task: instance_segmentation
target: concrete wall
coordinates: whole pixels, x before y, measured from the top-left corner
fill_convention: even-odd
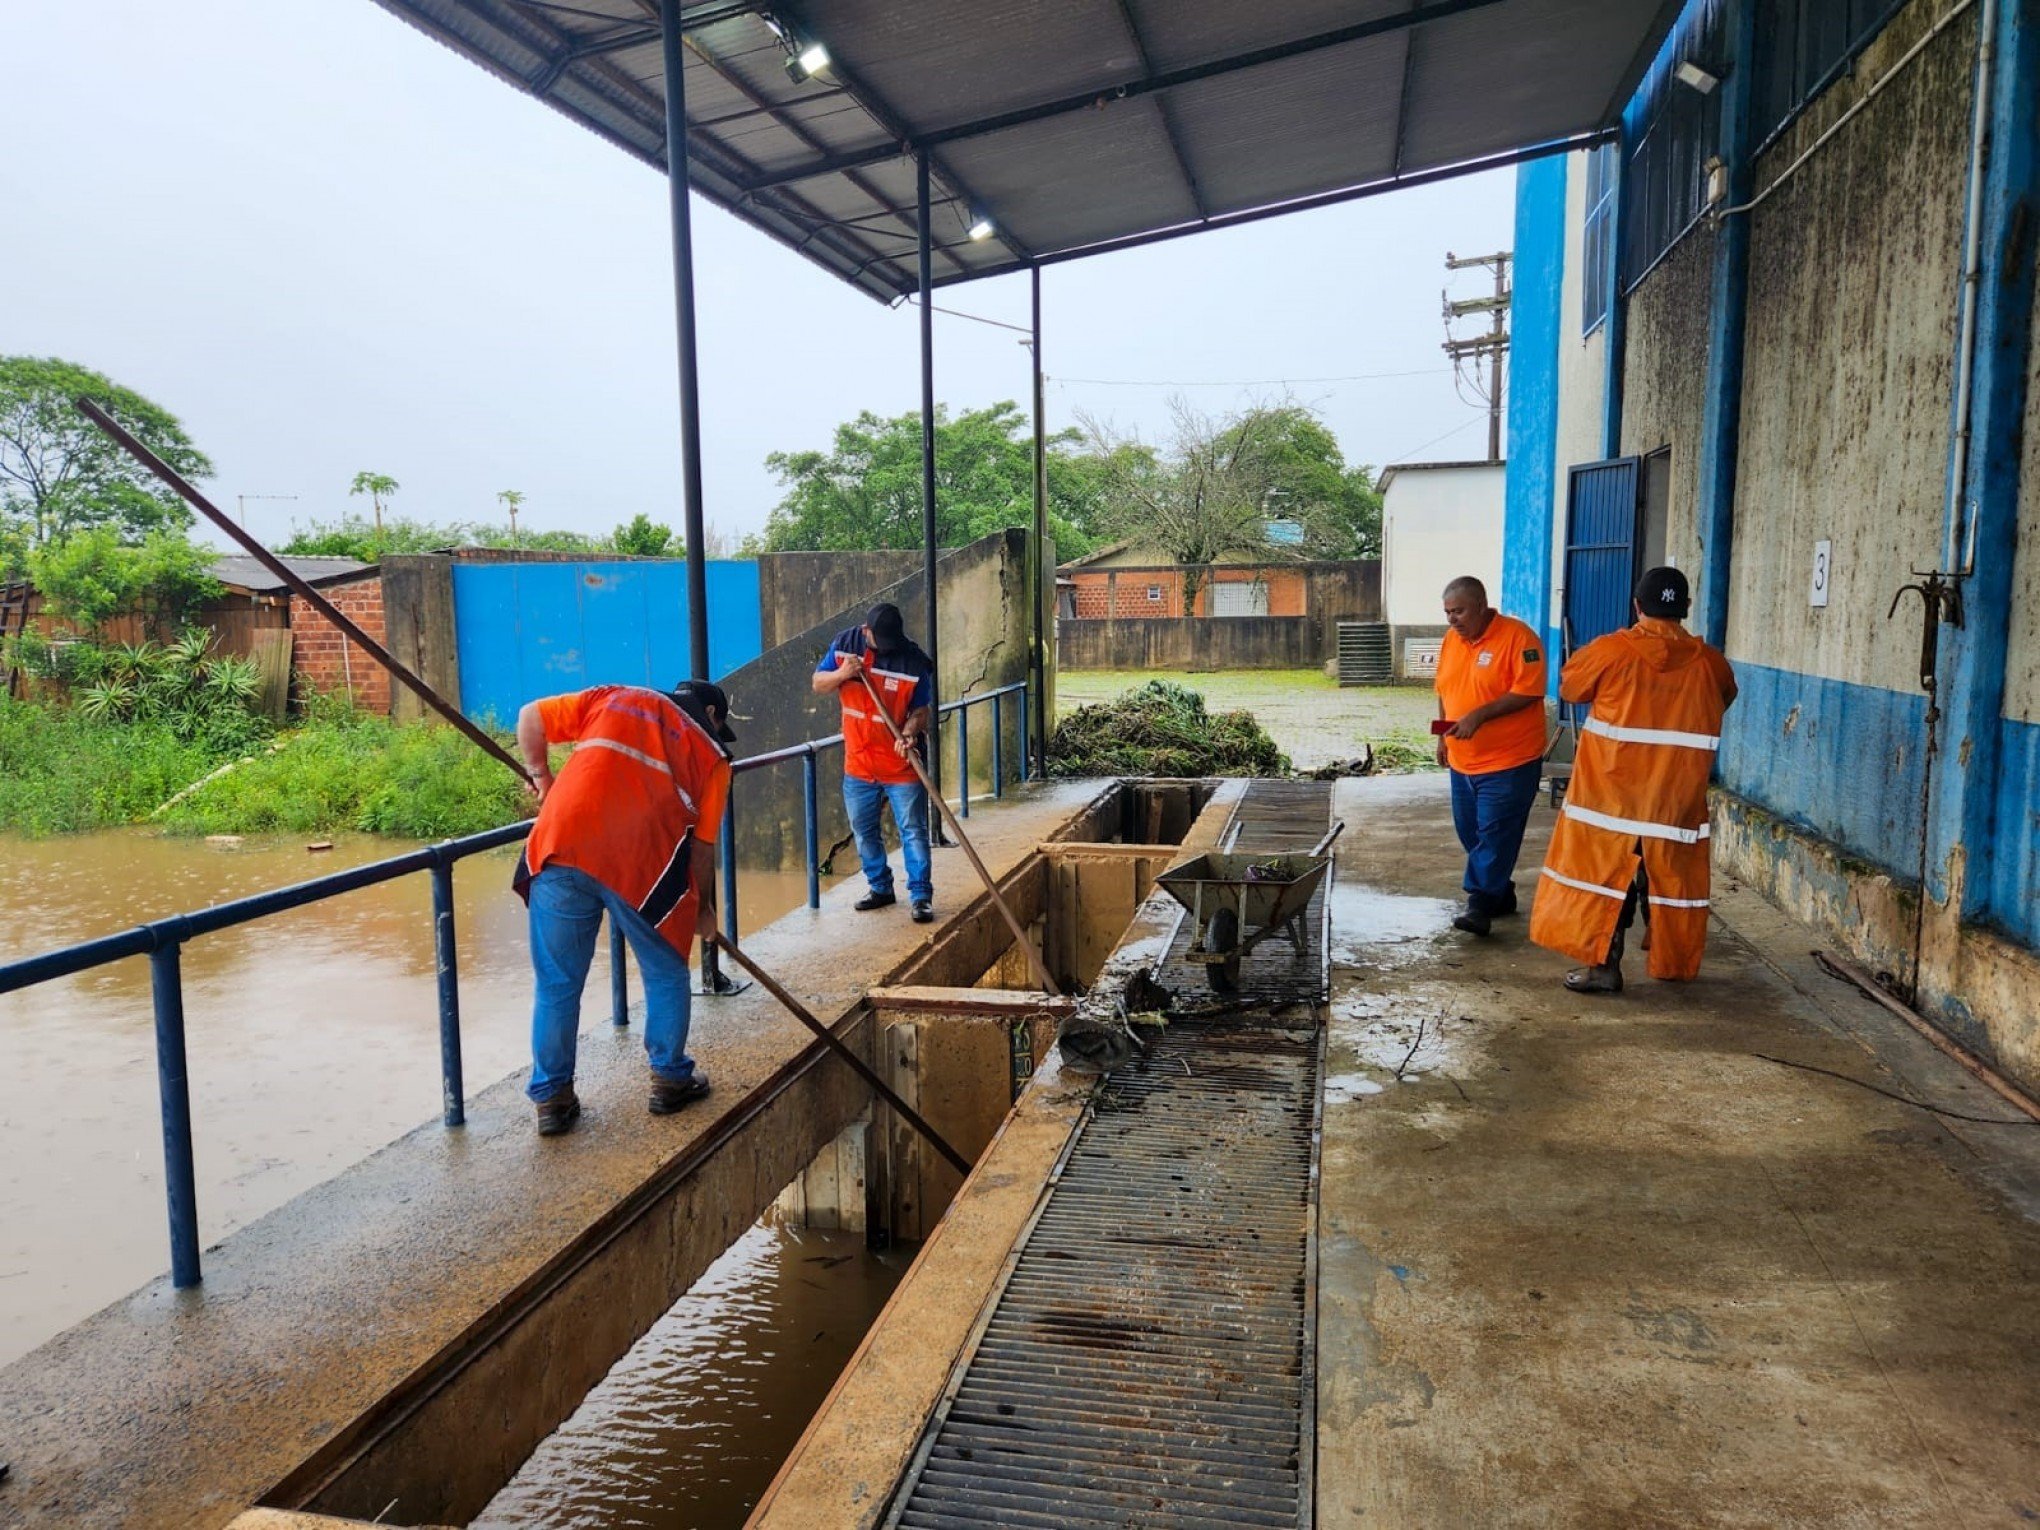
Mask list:
[[[1441,591],[1450,578],[1469,574],[1481,579],[1494,595],[1502,590],[1502,555],[1504,516],[1504,465],[1486,463],[1462,465],[1405,465],[1396,467],[1384,491],[1383,528],[1383,584],[1386,621],[1398,626],[1438,623]]]
[[[1602,459],[1604,442],[1607,350],[1607,324],[1603,322],[1589,335],[1582,335],[1584,289],[1583,274],[1586,197],[1585,154],[1570,157],[1572,171],[1567,181],[1565,267],[1561,290],[1558,356],[1558,402],[1552,446],[1554,461],[1553,531],[1550,550],[1552,598],[1541,617],[1533,619],[1529,612],[1511,613],[1542,624],[1553,653],[1560,652],[1560,604],[1564,583],[1564,546],[1569,468]],[[1555,695],[1557,666],[1551,667],[1551,681]]]
[[[1671,462],[1667,544],[1668,561],[1691,573],[1699,567],[1697,485],[1703,396],[1708,352],[1709,293],[1715,235],[1704,224],[1673,249],[1627,298],[1620,455],[1641,455],[1669,446]],[[1588,434],[1583,420],[1577,425],[1582,442]]]
[[[1551,569],[1555,500],[1565,477],[1553,456],[1563,380],[1560,359],[1566,351],[1562,293],[1569,275],[1576,292],[1578,276],[1568,266],[1568,208],[1582,178],[1579,156],[1557,156],[1524,164],[1517,169],[1511,309],[1511,383],[1507,396],[1508,462],[1505,479],[1505,529],[1501,584],[1490,596],[1500,608],[1542,629]]]
[[[1017,529],[1000,532],[945,554],[938,568],[941,698],[946,702],[1028,678],[1031,536]],[[923,583],[918,571],[907,579],[858,593],[846,607],[721,678],[730,698],[740,757],[761,754],[841,731],[840,702],[811,692],[810,678],[835,633],[860,621],[870,605],[882,598],[901,606],[908,634],[925,643]],[[742,774],[733,788],[738,855],[744,866],[799,866],[804,857],[802,771],[797,761]],[[820,758],[818,801],[822,851],[849,833],[841,799],[841,751],[833,748]],[[989,789],[991,748],[989,707],[972,711],[971,764],[977,791]],[[1019,773],[1021,725],[1016,705],[1003,704],[1004,758],[1009,781]],[[955,801],[957,720],[943,722],[945,794]],[[950,863],[938,862],[938,877]]]
[[[922,567],[922,551],[913,550],[805,551],[761,555],[758,559],[762,645],[766,651],[855,606],[873,592],[910,576]]]
[[[1309,617],[1170,618],[1100,620],[1062,619],[1057,622],[1057,667],[1069,670],[1169,670],[1199,672],[1217,670],[1310,668],[1322,662],[1319,624]]]

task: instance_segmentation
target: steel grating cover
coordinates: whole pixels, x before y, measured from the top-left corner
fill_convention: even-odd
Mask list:
[[[1055,1181],[966,1360],[959,1365],[887,1520],[898,1527],[1307,1526],[1311,1510],[1319,1035],[1303,1031],[1172,1027],[1150,1057],[1111,1076]]]

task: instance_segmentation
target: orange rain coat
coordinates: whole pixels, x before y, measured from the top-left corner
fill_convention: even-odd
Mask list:
[[[1590,703],[1559,823],[1552,835],[1533,907],[1529,936],[1536,943],[1592,966],[1605,960],[1640,859],[1647,875],[1650,927],[1648,970],[1653,978],[1685,980],[1697,976],[1704,949],[1709,906],[1710,858],[1707,788],[1724,715],[1737,690],[1727,658],[1674,621],[1646,618],[1590,643],[1566,663],[1560,676],[1560,696],[1567,702]]]

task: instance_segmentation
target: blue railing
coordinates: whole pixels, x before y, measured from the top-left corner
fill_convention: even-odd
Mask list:
[[[442,1072],[443,1121],[448,1128],[465,1124],[452,873],[458,860],[525,840],[532,823],[522,821],[298,884],[159,920],[0,966],[0,995],[143,954],[150,958],[173,1285],[196,1286],[201,1278],[181,965],[182,948],[189,940],[421,872],[431,876]],[[733,771],[744,773],[802,759],[809,907],[819,907],[817,755],[843,741],[838,735],[736,761]],[[994,795],[1003,795],[1002,698],[1020,694],[1021,760],[1029,761],[1027,687],[1023,681],[943,706],[944,717],[987,703],[993,708]],[[738,937],[733,806],[723,835],[724,922],[731,939]],[[622,933],[611,921],[612,1022],[628,1024],[627,974]],[[958,729],[962,811],[968,813],[968,727]]]

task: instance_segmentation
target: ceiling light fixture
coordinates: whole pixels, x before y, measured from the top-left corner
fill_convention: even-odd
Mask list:
[[[804,83],[813,76],[827,69],[832,61],[825,46],[819,43],[811,43],[795,50],[790,47],[785,67],[790,78],[796,84]]]
[[[968,229],[968,237],[973,241],[981,241],[990,237],[995,232],[995,224],[989,216],[981,212],[975,212]]]

